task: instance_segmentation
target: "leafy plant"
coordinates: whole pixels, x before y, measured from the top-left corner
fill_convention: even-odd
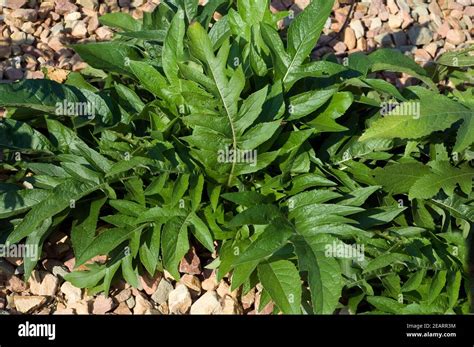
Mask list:
[[[165,270],[179,280],[178,265],[193,243],[217,272],[219,281],[230,273],[232,289],[241,287],[243,295],[260,282],[264,289],[260,309],[271,299],[276,305],[275,312],[329,314],[343,310],[352,313],[401,313],[406,314],[465,313],[469,312],[467,244],[473,220],[472,177],[472,82],[458,90],[437,91],[440,80],[472,75],[472,61],[464,51],[461,65],[449,67],[449,55],[442,56],[435,71],[425,70],[397,51],[382,49],[368,55],[356,52],[340,63],[332,54],[317,62],[309,59],[334,2],[315,0],[291,22],[285,37],[277,31],[277,22],[289,13],[271,14],[267,1],[212,1],[201,7],[196,0],[167,0],[138,22],[125,13],[103,15],[101,22],[119,30],[112,42],[75,45],[75,49],[91,67],[80,73],[71,73],[64,85],[46,79],[0,85],[0,104],[10,109],[7,118],[0,123],[0,145],[6,154],[2,168],[10,177],[0,185],[1,237],[13,243],[23,241],[40,246],[53,231],[70,229],[77,267],[87,263],[87,271],[73,271],[66,280],[93,293],[108,292],[113,280],[122,277],[133,286],[139,286],[138,275]],[[399,90],[376,75],[381,71],[408,73],[420,81],[420,85]],[[38,259],[25,259],[25,277],[29,276]],[[108,255],[106,264],[87,262],[98,255]],[[67,106],[93,105],[85,112]],[[212,15],[217,9],[222,16],[217,22]]]

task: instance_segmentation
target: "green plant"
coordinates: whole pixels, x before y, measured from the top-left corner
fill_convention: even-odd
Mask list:
[[[231,273],[232,289],[241,287],[244,294],[260,282],[264,286],[261,308],[273,299],[276,312],[330,314],[342,309],[355,313],[466,313],[469,309],[467,274],[467,242],[473,219],[472,184],[473,103],[469,96],[473,89],[440,93],[435,82],[453,75],[442,68],[430,73],[396,50],[381,49],[369,55],[354,53],[340,64],[333,54],[318,62],[309,59],[334,2],[315,0],[291,22],[285,41],[277,30],[277,22],[288,13],[271,14],[267,1],[211,1],[203,8],[195,0],[165,1],[140,22],[123,13],[104,15],[101,23],[121,29],[114,41],[73,46],[91,68],[70,75],[65,84],[34,80],[0,86],[0,104],[9,108],[8,116],[0,124],[0,145],[7,161],[1,166],[10,176],[0,187],[1,237],[13,243],[23,241],[40,246],[54,230],[69,228],[77,267],[98,255],[109,255],[106,264],[87,264],[88,270],[71,272],[66,278],[75,285],[96,292],[108,292],[112,281],[120,275],[133,286],[138,286],[138,273],[166,270],[178,280],[178,264],[193,244],[219,256],[207,266],[217,270],[218,280]],[[376,75],[380,70],[408,73],[424,84],[399,90]],[[58,110],[58,105],[76,105],[93,104],[88,112]],[[28,278],[38,259],[25,259],[25,274]],[[454,70],[459,74],[469,74],[472,63]],[[212,16],[217,8],[223,17],[216,22]],[[23,181],[35,189],[20,189]]]

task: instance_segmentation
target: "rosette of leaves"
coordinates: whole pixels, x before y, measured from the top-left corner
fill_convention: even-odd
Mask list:
[[[314,0],[301,14],[270,13],[268,1],[210,1],[203,7],[193,0],[165,1],[139,21],[124,13],[103,15],[102,23],[119,29],[114,41],[73,46],[90,67],[81,73],[71,73],[64,85],[44,79],[0,86],[0,105],[8,107],[8,116],[0,124],[0,145],[4,152],[3,170],[9,177],[0,187],[1,238],[13,242],[25,241],[40,246],[55,230],[69,230],[77,267],[86,264],[87,270],[71,272],[65,279],[92,292],[108,292],[113,281],[120,278],[139,288],[138,275],[166,270],[178,281],[178,264],[193,244],[209,269],[216,269],[219,281],[227,276],[233,289],[241,287],[243,296],[261,282],[260,310],[273,300],[276,312],[328,314],[342,311],[355,313],[465,313],[469,311],[467,245],[473,218],[472,187],[472,105],[464,93],[473,93],[469,86],[460,93],[438,90],[436,83],[444,76],[442,61],[433,75],[396,50],[381,49],[368,55],[356,52],[340,61],[332,54],[316,62],[310,58],[334,2]],[[382,70],[409,74],[418,80],[420,85],[400,90],[377,76]],[[56,109],[58,102],[69,104],[88,102],[94,106],[92,114],[60,114]],[[278,31],[277,22],[286,16],[292,19],[285,36]],[[25,275],[29,275],[39,259],[25,259]],[[105,263],[89,263],[98,255],[108,255]],[[222,152],[246,155],[221,159]]]

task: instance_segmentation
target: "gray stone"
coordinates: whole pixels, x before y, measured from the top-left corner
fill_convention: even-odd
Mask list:
[[[426,27],[412,26],[408,31],[408,35],[410,40],[412,44],[414,44],[418,46],[420,45],[424,45],[430,43],[432,40],[433,35],[431,31],[427,28]]]
[[[87,9],[89,9],[93,10],[97,8],[99,4],[98,0],[77,0],[76,3]]]
[[[407,40],[406,34],[403,31],[393,32],[392,35],[393,39],[396,46],[402,46],[407,45],[408,41]]]
[[[171,283],[164,279],[162,279],[159,284],[156,291],[155,292],[151,297],[152,300],[158,304],[161,304],[167,302],[169,297],[169,293],[174,289]]]
[[[10,263],[3,259],[0,259],[0,275],[11,276],[14,274],[14,268]]]

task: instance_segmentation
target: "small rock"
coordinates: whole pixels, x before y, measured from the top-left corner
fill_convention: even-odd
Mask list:
[[[33,271],[33,272],[29,280],[30,288],[31,293],[35,295],[48,296],[54,296],[58,290],[59,282],[58,278],[50,273],[37,271]]]
[[[76,3],[87,9],[89,9],[93,10],[97,8],[99,4],[98,0],[77,0]]]
[[[65,15],[64,18],[67,21],[75,21],[80,19],[81,17],[81,13],[79,12],[72,12]]]
[[[376,17],[377,18],[373,18],[371,21],[369,30],[374,30],[374,31],[381,28],[382,26],[382,20],[381,22],[380,18]]]
[[[132,313],[131,311],[125,302],[121,302],[118,306],[113,312],[118,315],[131,315]]]
[[[438,28],[437,33],[439,35],[443,38],[446,38],[447,34],[450,29],[449,23],[447,22],[445,22]]]
[[[91,17],[90,18],[88,24],[87,29],[90,34],[92,34],[96,31],[99,26],[99,22],[98,17],[99,16],[95,15]]]
[[[224,299],[222,311],[219,313],[223,314],[234,315],[243,313],[241,308],[238,304],[235,299],[227,295]]]
[[[17,32],[13,32],[10,37],[13,42],[13,44],[20,45],[26,43],[27,39],[27,34],[21,31],[15,31]]]
[[[366,51],[367,49],[367,40],[363,37],[357,40],[357,50],[362,51]]]
[[[432,58],[435,58],[438,47],[437,43],[433,42],[424,47],[425,50],[429,53]]]
[[[398,31],[393,33],[392,32],[392,36],[396,46],[398,47],[407,45],[408,44],[407,37],[404,31]]]
[[[190,313],[194,315],[200,314],[202,315],[206,315],[220,313],[222,310],[217,294],[213,291],[208,291],[195,302],[191,307]]]
[[[248,293],[241,297],[241,302],[244,310],[246,310],[248,309],[254,304],[255,300],[255,290],[253,287]]]
[[[45,259],[42,264],[45,269],[54,275],[59,277],[64,278],[65,275],[69,273],[69,272],[62,262],[59,261],[54,259]]]
[[[399,9],[394,0],[387,0],[387,6],[391,14],[395,14],[398,13]]]
[[[344,42],[348,49],[350,50],[355,48],[357,43],[355,34],[353,30],[349,27],[347,27],[344,32]]]
[[[363,25],[361,21],[359,20],[353,20],[352,22],[351,20],[350,26],[354,31],[356,38],[358,39],[364,36],[365,30]]]
[[[199,280],[196,276],[186,274],[184,275],[183,275],[181,279],[181,283],[182,283],[192,290],[198,293],[202,292],[201,291],[201,284]]]
[[[136,315],[141,315],[145,314],[148,310],[153,308],[153,305],[141,295],[140,294],[136,296],[136,303],[134,307],[133,312]]]
[[[41,296],[14,296],[13,299],[16,310],[22,313],[26,313],[32,310],[33,309],[37,308],[46,302],[46,298]]]
[[[168,302],[169,310],[171,314],[185,314],[189,309],[191,307],[192,301],[190,293],[188,289],[184,284],[178,283],[175,289],[170,292]]]
[[[167,281],[168,280],[162,279],[159,284],[156,291],[155,292],[151,297],[151,298],[154,302],[158,304],[162,304],[168,301],[169,295],[173,288],[172,284]]]
[[[34,9],[17,9],[13,11],[12,11],[10,15],[12,18],[16,18],[20,19],[25,22],[32,22],[36,21],[38,12]]]
[[[336,53],[339,54],[344,53],[347,49],[347,47],[344,42],[338,41],[333,47]]]
[[[151,295],[156,291],[160,282],[163,277],[162,273],[157,271],[153,277],[152,277],[147,273],[146,273],[142,276],[138,277],[140,278],[140,282],[146,294]]]
[[[13,266],[8,262],[1,258],[0,259],[0,275],[9,276],[13,275],[15,270]]]
[[[132,294],[131,290],[127,288],[128,289],[124,289],[121,291],[114,297],[117,302],[121,303],[126,301],[130,298]]]
[[[109,40],[112,38],[113,34],[113,33],[110,29],[103,27],[99,27],[96,31],[97,38],[100,40]]]
[[[27,287],[27,286],[23,280],[16,276],[11,276],[8,280],[6,287],[9,290],[15,293],[21,293],[26,291]]]
[[[201,274],[201,271],[200,260],[195,251],[194,247],[192,247],[188,252],[185,257],[181,260],[179,268],[179,272],[193,275],[197,275]]]
[[[446,39],[448,42],[454,44],[454,45],[458,45],[464,42],[465,38],[465,35],[463,31],[461,30],[456,30],[452,29],[447,32]]]
[[[414,57],[416,62],[420,62],[424,63],[429,61],[431,60],[431,56],[426,50],[422,49],[417,49],[415,52],[415,57]]]
[[[35,28],[32,22],[26,22],[21,26],[21,30],[26,33],[31,34],[35,33]]]
[[[82,300],[68,306],[68,308],[73,309],[75,314],[84,315],[89,315],[90,313],[89,303],[83,300]]]
[[[389,20],[388,23],[390,28],[392,29],[396,29],[400,28],[403,22],[403,18],[401,16],[392,14],[392,15],[389,16]]]
[[[60,303],[58,303],[56,307],[56,310],[52,313],[55,315],[63,315],[61,314],[67,315],[71,315],[75,313],[74,310],[74,309],[66,307],[64,304]]]
[[[218,286],[217,278],[216,275],[215,271],[212,271],[208,276],[207,278],[205,275],[205,278],[203,282],[201,284],[202,289],[206,291],[210,291],[215,290]]]
[[[18,9],[24,6],[28,1],[26,0],[5,0],[3,6],[5,6],[7,8],[14,9]]]
[[[83,21],[79,21],[72,29],[71,35],[76,38],[84,38],[87,34],[87,29],[86,25]]]
[[[55,0],[55,12],[60,15],[62,15],[73,12],[76,12],[78,8],[77,6],[67,0]]]
[[[113,300],[109,297],[105,297],[104,295],[100,295],[95,298],[95,299],[93,303],[93,314],[96,314],[101,315],[106,313],[112,310],[113,306]]]
[[[136,303],[136,301],[134,297],[132,295],[130,298],[126,300],[127,307],[130,307],[128,308],[133,309]]]
[[[430,43],[432,39],[432,35],[431,31],[427,28],[426,27],[412,26],[408,31],[408,35],[412,44],[419,45],[424,45]]]
[[[60,291],[64,294],[66,299],[69,304],[73,304],[82,299],[82,291],[80,288],[74,287],[70,282],[66,282],[61,286]]]

